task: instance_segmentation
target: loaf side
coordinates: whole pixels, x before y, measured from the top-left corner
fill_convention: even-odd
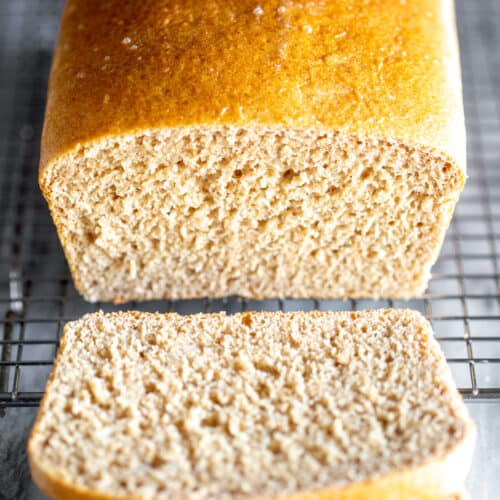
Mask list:
[[[133,300],[197,298],[236,295],[257,299],[283,297],[352,298],[408,298],[423,294],[465,178],[464,129],[458,54],[452,0],[388,0],[383,3],[358,0],[301,2],[288,0],[244,1],[217,0],[180,2],[68,0],[52,70],[42,144],[40,184],[46,197],[77,287],[87,300],[123,302]]]

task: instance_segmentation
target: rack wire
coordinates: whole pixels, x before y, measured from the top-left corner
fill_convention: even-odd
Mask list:
[[[500,2],[496,0],[457,0],[457,11],[463,68],[463,79],[468,132],[469,179],[449,231],[426,296],[409,302],[384,300],[380,301],[293,300],[253,301],[231,297],[224,300],[166,301],[116,306],[108,304],[90,304],[83,301],[74,289],[56,233],[37,185],[38,154],[47,79],[62,1],[18,0],[0,3],[0,105],[3,116],[0,127],[0,408],[38,405],[55,356],[64,323],[85,313],[101,309],[105,311],[129,308],[154,311],[175,311],[182,313],[225,310],[230,313],[245,310],[338,310],[380,307],[410,307],[421,311],[430,319],[462,394],[467,398],[478,399],[500,398],[500,169]]]

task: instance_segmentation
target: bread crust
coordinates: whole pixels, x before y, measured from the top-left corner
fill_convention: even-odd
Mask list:
[[[256,299],[286,296],[307,297],[407,298],[422,295],[465,179],[465,134],[453,0],[386,0],[382,2],[358,0],[299,2],[288,0],[193,0],[178,2],[171,0],[108,0],[68,0],[52,65],[41,150],[39,182],[50,209],[77,288],[87,300],[112,300],[118,303],[130,300],[168,299],[236,294]],[[414,267],[403,266],[409,285],[381,286],[380,279],[369,289],[340,286],[338,291],[323,285],[318,288],[290,283],[280,286],[241,286],[235,273],[215,271],[221,282],[208,291],[205,284],[198,290],[182,290],[176,278],[168,275],[164,289],[151,294],[152,280],[146,272],[131,293],[112,285],[110,293],[102,294],[103,284],[92,284],[92,273],[102,276],[109,255],[100,256],[92,231],[86,239],[84,215],[96,216],[95,206],[83,207],[73,190],[87,187],[85,175],[102,185],[107,157],[85,169],[94,146],[105,144],[111,154],[115,145],[127,160],[128,148],[119,144],[133,137],[142,148],[144,137],[202,129],[223,134],[229,129],[272,130],[289,142],[294,134],[337,134],[359,150],[364,139],[412,150],[429,159],[430,177],[449,171],[443,194],[438,196],[428,243],[419,248],[421,237],[415,245]],[[140,261],[152,260],[139,251],[129,259],[140,271],[146,268]],[[273,267],[264,259],[253,259],[265,275],[272,275]],[[67,181],[75,164],[83,177],[73,186]],[[227,246],[218,240],[210,257],[213,263]],[[343,263],[329,251],[327,260],[330,270]],[[277,266],[291,283],[294,271],[284,264]],[[68,220],[66,202],[78,208],[73,215],[78,223]],[[224,257],[218,269],[240,267]],[[181,258],[185,251],[180,246],[168,255]],[[203,162],[195,166],[202,176],[209,177]],[[234,255],[245,254],[245,248],[235,250],[230,244],[226,248]],[[379,276],[382,257],[371,266]],[[295,259],[299,250],[291,244],[290,255]],[[144,151],[154,156],[154,147],[144,145]],[[376,157],[382,153],[377,145],[372,152]],[[320,257],[311,258],[321,270]],[[95,219],[88,226],[102,228]],[[121,267],[119,257],[111,265]],[[231,280],[235,286],[223,288]],[[415,192],[428,189],[419,185]],[[156,210],[151,217],[162,217]]]
[[[467,420],[465,431],[460,441],[444,455],[417,466],[405,469],[380,477],[342,487],[306,492],[286,496],[257,498],[254,500],[277,500],[281,498],[288,500],[394,500],[410,499],[435,500],[449,498],[461,498],[459,492],[463,485],[463,481],[470,468],[476,437],[476,428],[473,421]],[[54,471],[45,468],[35,459],[32,451],[33,439],[37,432],[40,416],[38,416],[32,431],[28,444],[28,457],[33,479],[43,492],[54,500],[114,500],[122,499],[135,500],[142,497],[109,495],[73,485]],[[46,390],[48,392],[56,371],[58,361],[66,348],[66,336],[63,336],[58,354]],[[427,323],[418,312],[407,310],[398,310],[397,312],[423,324]],[[120,312],[111,314],[118,318],[122,315],[132,315],[137,319],[147,318],[150,314],[137,311],[131,311],[126,313]],[[358,311],[349,313],[351,318],[375,311]],[[437,342],[431,337],[430,341],[438,348]],[[41,408],[45,405],[42,399]],[[251,316],[252,312],[244,313]],[[266,313],[270,314],[284,314],[282,313]],[[456,391],[456,397],[460,397]]]
[[[62,155],[101,139],[155,129],[203,125],[264,125],[298,129],[334,130],[425,147],[464,170],[465,166],[465,135],[453,0],[386,0],[382,9],[379,2],[329,0],[319,3],[304,3],[281,0],[193,0],[181,3],[164,0],[137,2],[130,0],[68,0],[52,67],[41,149],[40,182],[46,197],[50,198],[50,178],[58,173],[51,167]]]

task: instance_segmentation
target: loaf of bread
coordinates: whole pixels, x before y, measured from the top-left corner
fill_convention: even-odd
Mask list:
[[[29,457],[35,482],[53,499],[183,498],[202,499],[256,498],[392,500],[401,499],[442,499],[459,491],[470,466],[475,430],[428,324],[419,313],[401,310],[381,310],[350,313],[249,313],[230,316],[214,314],[188,316],[141,313],[92,314],[67,325],[57,359],[29,444]]]
[[[41,153],[40,184],[49,205],[78,290],[90,301],[210,297],[236,295],[257,298],[280,297],[412,297],[424,292],[465,177],[464,130],[459,63],[452,0],[319,0],[192,0],[188,1],[68,0],[51,74]]]

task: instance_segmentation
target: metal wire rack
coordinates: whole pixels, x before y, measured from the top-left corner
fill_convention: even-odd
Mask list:
[[[409,302],[393,301],[342,301],[320,300],[249,301],[238,299],[136,303],[119,307],[107,304],[89,304],[82,300],[74,289],[48,210],[37,187],[37,171],[39,144],[48,73],[62,0],[17,0],[13,2],[0,2],[0,148],[0,382],[0,408],[38,405],[57,349],[64,323],[85,313],[101,309],[105,311],[129,308],[156,311],[176,311],[181,313],[225,310],[230,313],[243,310],[337,310],[376,307],[410,307],[421,311],[430,319],[461,391],[466,398],[500,398],[500,170],[500,3],[496,0],[457,0],[457,13],[462,55],[464,87],[468,132],[469,180],[458,207],[426,296]]]

